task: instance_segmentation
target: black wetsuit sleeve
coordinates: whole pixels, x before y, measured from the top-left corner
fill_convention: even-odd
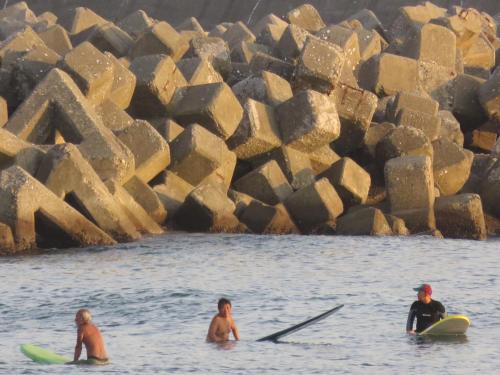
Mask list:
[[[413,330],[413,326],[414,320],[416,316],[416,309],[412,306],[408,314],[407,322],[406,327],[406,332],[411,331]]]
[[[443,304],[439,303],[438,310],[439,314],[439,318],[442,319],[446,318],[446,313],[445,308]]]

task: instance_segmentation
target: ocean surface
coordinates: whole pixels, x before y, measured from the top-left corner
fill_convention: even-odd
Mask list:
[[[40,255],[0,258],[0,374],[75,374],[80,373],[151,374],[499,374],[500,367],[500,239],[483,242],[456,240],[438,240],[431,237],[388,238],[308,236],[202,235],[181,233],[146,238],[138,242],[112,247],[49,251]],[[40,365],[30,361],[18,350],[21,343],[34,343],[72,358],[76,337],[74,314],[82,306],[92,310],[95,323],[102,331],[112,363],[106,366],[88,366]],[[412,288],[423,282],[431,283],[434,291],[433,297],[443,303],[450,314],[465,314],[471,318],[472,324],[465,338],[449,340],[416,339],[405,334],[405,326],[409,305],[417,298]],[[241,341],[218,345],[204,342],[208,327],[221,295],[232,299],[234,316],[242,337]],[[255,342],[258,338],[291,326],[334,307],[342,303],[345,307],[325,320],[283,339],[284,343]]]

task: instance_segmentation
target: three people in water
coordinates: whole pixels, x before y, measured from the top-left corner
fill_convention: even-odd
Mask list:
[[[218,302],[218,313],[213,317],[209,327],[208,333],[206,338],[207,342],[224,342],[229,340],[229,336],[232,331],[235,341],[240,339],[239,331],[232,316],[232,306],[230,300],[225,298],[221,298]]]
[[[414,335],[423,331],[441,319],[445,318],[445,307],[438,301],[432,299],[432,287],[428,284],[423,284],[413,290],[418,292],[417,296],[418,300],[411,305],[408,315],[406,329],[407,333]],[[413,330],[413,325],[416,317],[416,328]]]
[[[77,327],[77,340],[75,348],[73,361],[72,364],[104,364],[108,363],[108,360],[103,338],[99,330],[92,322],[92,317],[90,311],[86,309],[80,309],[76,314],[75,319],[75,323]],[[85,345],[87,356],[87,360],[79,360],[82,350],[82,345]]]

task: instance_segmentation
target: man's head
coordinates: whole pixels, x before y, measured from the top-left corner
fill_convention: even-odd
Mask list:
[[[431,285],[429,284],[423,284],[418,287],[413,289],[418,292],[417,297],[418,295],[418,300],[424,303],[428,303],[431,301],[432,289]]]
[[[229,315],[230,315],[232,307],[230,300],[225,298],[220,298],[218,302],[218,307],[219,313],[220,315],[225,317]]]
[[[89,310],[87,309],[81,309],[77,311],[75,318],[75,323],[79,326],[88,323],[92,320],[92,316]]]

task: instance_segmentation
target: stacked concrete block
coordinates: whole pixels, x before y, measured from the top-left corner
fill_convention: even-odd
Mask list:
[[[430,115],[431,116],[435,116],[438,114],[439,104],[438,102],[429,97],[410,92],[399,92],[395,97],[393,101],[388,104],[386,112],[388,120],[395,122],[399,114],[402,109],[409,109]]]
[[[60,199],[42,184],[18,166],[13,166],[0,172],[0,199],[2,203],[0,211],[0,221],[11,227],[15,243],[15,251],[21,251],[31,249],[41,245],[53,247],[64,247],[106,245],[115,244],[114,240],[76,210]],[[40,241],[46,241],[42,245]]]
[[[123,186],[132,197],[148,214],[157,224],[163,225],[167,217],[167,212],[159,198],[150,186],[139,178],[134,176],[126,182]]]
[[[290,24],[284,31],[277,46],[277,50],[282,57],[288,60],[292,60],[298,57],[300,54],[308,37],[313,36],[308,31],[294,24]]]
[[[34,175],[38,169],[44,157],[45,153],[42,148],[28,142],[24,141],[8,131],[0,128],[0,169],[5,169],[12,165],[16,165],[22,168],[31,175]]]
[[[110,22],[97,26],[87,40],[90,42],[97,48],[103,52],[107,51],[111,53],[117,58],[126,56],[134,44],[134,41],[131,36],[114,24]]]
[[[269,106],[249,98],[244,107],[244,114],[243,118],[234,134],[228,139],[227,143],[231,150],[236,153],[238,159],[249,159],[268,152],[281,145],[280,135],[273,108]]]
[[[201,85],[190,86],[180,89],[176,95],[175,103],[172,103],[172,113],[175,120],[182,125],[187,125],[193,123],[197,123],[205,127],[218,136],[227,139],[234,133],[243,116],[243,109],[228,85],[224,83],[214,83]]]
[[[256,42],[270,47],[275,48],[279,42],[284,32],[288,25],[288,23],[282,20],[282,19],[271,13],[263,18],[255,24],[252,28],[254,35],[256,35]]]
[[[4,69],[9,64],[15,64],[16,60],[25,53],[36,47],[47,47],[43,41],[29,26],[25,26],[22,30],[9,36],[9,37],[1,42],[0,47],[0,60]]]
[[[66,30],[61,26],[56,24],[50,27],[43,31],[38,33],[39,37],[43,40],[46,45],[57,53],[62,56],[66,55],[73,47],[70,39]]]
[[[307,90],[300,92],[290,99],[276,107],[276,113],[280,127],[282,139],[285,144],[300,151],[309,152],[328,144],[332,142],[338,138],[340,134],[340,120],[334,102],[327,96],[312,90]]]
[[[379,95],[394,95],[401,91],[418,92],[418,65],[417,60],[388,53],[383,53],[374,57],[366,62],[361,66],[359,75],[360,83],[363,87],[372,91]]]
[[[459,121],[463,130],[470,130],[476,128],[482,124],[487,120],[487,116],[480,102],[480,89],[485,82],[483,79],[465,74],[459,74],[454,82],[454,90],[452,98],[453,99],[452,112]]]
[[[297,90],[304,89],[311,89],[328,94],[337,84],[346,59],[345,53],[340,47],[325,41],[315,38],[308,38],[305,43],[298,61],[295,72],[295,86]]]
[[[440,197],[436,199],[435,205],[436,225],[445,237],[452,238],[467,238],[479,240],[483,240],[487,238],[487,233],[480,195],[474,194],[461,194],[448,197]]]
[[[134,167],[133,156],[129,150],[124,147],[104,125],[91,105],[68,75],[59,69],[53,69],[35,89],[10,118],[5,128],[22,139],[35,143],[45,143],[54,133],[55,128],[59,131],[67,142],[71,142],[77,144],[80,151],[102,179],[114,178],[120,181],[125,181],[133,175]],[[52,118],[58,121],[47,121]]]
[[[308,154],[312,169],[316,175],[319,174],[329,168],[333,163],[337,162],[341,158],[338,154],[333,151],[329,145],[326,145],[316,149]]]
[[[371,184],[371,177],[366,171],[350,158],[345,157],[337,161],[329,168],[320,174],[317,178],[327,178],[334,187],[341,198],[346,208],[357,204],[362,204],[366,202]]]
[[[297,190],[308,185],[309,185],[315,181],[315,173],[307,154],[286,146],[282,146],[271,151],[265,154],[255,158],[251,162],[255,165],[261,165],[270,160],[275,160],[278,164],[285,175],[288,181],[294,190]]]
[[[82,7],[78,7],[74,9],[71,9],[59,20],[61,25],[71,34],[75,35],[86,31],[94,26],[104,24],[108,22],[108,21],[98,15],[90,9]]]
[[[255,199],[248,195],[229,188],[228,193],[228,197],[232,200],[235,205],[235,209],[234,214],[239,218],[240,218],[244,211]]]
[[[380,236],[391,235],[393,234],[390,226],[381,210],[372,207],[356,210],[338,218],[336,228],[336,233],[342,235],[371,235]]]
[[[390,159],[402,156],[415,156],[419,155],[424,156],[428,156],[432,161],[433,155],[433,150],[431,142],[423,132],[417,128],[411,127],[399,126],[387,134],[383,139],[379,141],[375,148],[376,157],[379,162],[384,163]]]
[[[251,196],[269,205],[274,205],[284,201],[293,191],[286,177],[276,161],[275,160],[271,160],[235,181],[233,185],[236,190]]]
[[[244,104],[247,98],[250,98],[272,106],[278,105],[291,98],[293,95],[292,89],[290,83],[286,80],[278,75],[267,71],[262,71],[260,75],[251,76],[239,82],[232,86],[232,90],[240,102],[240,103]]]
[[[341,199],[334,188],[326,178],[322,178],[314,183],[303,188],[293,193],[286,199],[284,203],[287,209],[297,226],[304,234],[313,232],[322,225],[334,221],[345,210]]]
[[[467,134],[467,147],[471,149],[479,152],[483,152],[487,153],[492,151],[495,147],[497,140],[500,127],[497,119],[493,119],[480,126],[480,127]]]
[[[168,220],[174,217],[176,212],[185,200],[188,195],[194,190],[194,187],[190,184],[171,171],[166,171],[161,184],[154,185],[153,189],[162,203],[168,214]]]
[[[152,27],[154,23],[152,19],[142,10],[138,10],[126,17],[117,23],[117,26],[127,33],[133,38],[136,39]]]
[[[228,45],[231,50],[239,44],[239,43],[244,42],[254,43],[256,41],[256,37],[248,27],[242,22],[238,21],[226,30],[222,36],[222,38],[226,41]]]
[[[385,122],[381,123],[372,123],[366,132],[363,141],[364,150],[374,159],[376,156],[376,147],[379,142],[387,135],[393,130],[395,129],[395,125],[389,122]]]
[[[241,222],[247,226],[253,233],[262,234],[298,234],[300,233],[283,204],[279,204],[272,206],[263,203],[253,199],[250,204],[245,208],[240,217]]]
[[[0,255],[5,255],[14,252],[15,248],[15,244],[14,239],[11,228],[7,225],[3,223],[0,223]]]
[[[217,72],[209,61],[205,59],[195,58],[187,58],[181,60],[177,62],[177,66],[187,81],[189,85],[197,85],[213,83],[223,82],[222,76]]]
[[[216,186],[220,189],[226,192],[230,189],[233,178],[235,172],[237,161],[237,157],[235,153],[229,150],[226,144],[222,143],[221,146],[221,165],[205,178],[201,182],[200,184],[211,184]]]
[[[293,76],[295,67],[291,62],[285,61],[273,56],[266,53],[261,52],[257,52],[253,54],[253,55],[249,65],[249,69],[253,74],[257,74],[264,70],[266,70],[276,74],[290,81]]]
[[[84,95],[94,104],[100,104],[108,95],[112,87],[114,76],[114,66],[110,59],[101,52],[90,43],[84,42],[66,54],[62,60],[60,65],[62,69],[69,73]]]
[[[145,118],[149,117],[153,114],[158,117],[167,114],[167,107],[171,100],[176,89],[187,85],[185,78],[172,59],[168,56],[156,54],[139,57],[133,60],[130,67],[130,71],[135,75],[137,82],[130,106],[129,112],[136,116]]]
[[[74,145],[70,144],[54,145],[46,154],[36,175],[37,179],[41,182],[57,196],[67,202],[88,217],[110,236],[121,241],[139,239],[139,234],[131,222],[92,168]]]
[[[439,137],[441,124],[441,118],[436,115],[430,115],[430,114],[407,108],[404,108],[399,111],[395,122],[397,126],[404,126],[416,128],[421,130],[431,141],[435,140]]]
[[[184,131],[184,128],[174,121],[168,118],[158,118],[151,121],[151,123],[156,130],[169,144],[180,134]]]
[[[250,64],[253,58],[256,53],[261,53],[269,55],[273,55],[273,51],[267,46],[256,43],[246,42],[248,41],[242,41],[233,48],[231,52],[231,58],[232,62],[243,63]]]
[[[354,31],[348,28],[336,25],[330,25],[320,30],[315,36],[330,43],[337,45],[345,52],[346,64],[352,69],[356,67],[360,61],[361,57],[360,52],[360,47],[358,39],[358,34]]]
[[[435,198],[434,191],[434,184],[431,158],[424,156],[403,156],[389,160],[385,165],[384,172],[387,192],[392,214],[403,219],[412,233],[422,232],[435,229],[434,202]]]
[[[293,9],[286,14],[286,18],[289,23],[295,25],[299,26],[308,31],[312,33],[316,33],[326,26],[325,25],[319,13],[316,8],[310,4],[305,4]]]
[[[497,161],[495,165],[491,168],[489,172],[485,174],[485,178],[481,181],[480,186],[480,193],[482,200],[484,208],[487,212],[490,212],[497,217],[500,217],[500,200],[498,199],[499,195],[500,187],[500,162]]]
[[[207,59],[213,66],[223,77],[227,77],[231,71],[231,65],[230,50],[228,44],[224,39],[216,37],[197,37],[190,40],[189,45],[189,49],[184,57],[197,57]]]
[[[223,191],[212,185],[207,184],[203,184],[192,191],[188,196],[182,205],[177,211],[174,218],[175,222],[180,228],[191,231],[226,232],[231,232],[240,231],[241,227],[239,221],[233,213],[235,208],[234,204]]]
[[[452,141],[443,139],[432,142],[433,150],[433,165],[434,181],[436,186],[439,190],[441,196],[447,196],[455,194],[460,190],[468,179],[473,159],[473,154],[470,150],[465,150]]]
[[[438,112],[438,116],[441,118],[441,124],[438,139],[442,139],[443,138],[448,139],[454,142],[459,146],[463,147],[464,143],[464,136],[460,128],[460,124],[450,111],[442,110]]]
[[[482,84],[479,89],[479,100],[489,117],[499,117],[500,115],[500,69],[497,69],[490,79]]]
[[[108,97],[113,102],[122,109],[128,108],[131,102],[136,86],[136,76],[124,65],[122,60],[117,59],[115,56],[108,52],[104,52],[104,56],[108,57],[113,65],[114,78]]]
[[[176,30],[181,31],[194,31],[200,33],[200,34],[204,34],[205,32],[203,28],[199,22],[195,17],[190,17],[186,19],[183,22],[176,26]]]
[[[376,95],[368,91],[345,85],[339,85],[330,96],[335,100],[336,106],[340,119],[341,126],[340,137],[333,142],[332,146],[339,154],[344,155],[353,152],[362,145],[365,134],[369,127],[378,103],[378,99]]]
[[[383,40],[381,36],[376,31],[372,30],[367,30],[363,28],[355,28],[354,30],[357,35],[359,48],[360,62],[365,62],[374,56],[379,55],[382,51]]]
[[[406,226],[404,220],[393,215],[385,215],[385,217],[391,229],[393,234],[397,236],[406,236],[410,234],[410,232]]]

